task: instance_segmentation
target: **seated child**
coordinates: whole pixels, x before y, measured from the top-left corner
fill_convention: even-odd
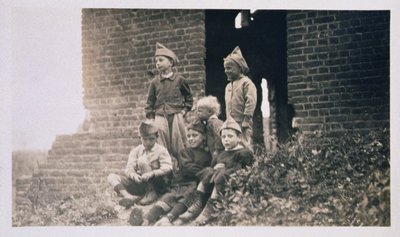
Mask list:
[[[172,170],[172,163],[171,158],[166,148],[156,143],[158,135],[158,129],[152,121],[148,120],[141,123],[139,127],[140,140],[142,144],[132,149],[129,156],[125,171],[125,175],[121,176],[113,173],[108,176],[108,182],[113,186],[115,191],[124,197],[124,198],[119,201],[119,204],[128,208],[138,202],[142,205],[147,205],[155,201],[157,197],[166,191],[166,187]]]
[[[196,107],[196,111],[197,115],[202,122],[206,124],[206,136],[207,146],[213,158],[215,158],[224,148],[222,144],[220,136],[219,131],[223,123],[218,117],[220,113],[220,105],[216,97],[212,96],[208,96],[202,98],[197,101]]]
[[[161,197],[157,203],[151,208],[145,217],[145,220],[141,220],[140,210],[135,207],[132,211],[129,222],[133,225],[146,225],[153,224],[160,219],[163,215],[168,214],[160,223],[171,224],[180,214],[184,213],[191,204],[190,194],[195,190],[199,179],[195,174],[211,164],[211,157],[210,153],[204,150],[205,136],[205,125],[200,122],[188,125],[187,139],[189,148],[182,149],[177,158],[179,170],[174,173],[169,191]]]
[[[222,143],[225,149],[216,158],[212,160],[211,166],[204,169],[199,172],[200,180],[192,206],[188,210],[188,211],[180,216],[180,220],[184,222],[188,221],[196,217],[201,211],[203,206],[202,202],[205,191],[212,188],[211,195],[204,209],[195,221],[195,225],[204,225],[211,221],[216,210],[216,203],[219,193],[223,192],[225,183],[227,182],[228,175],[239,169],[252,164],[254,161],[253,153],[249,149],[244,147],[241,144],[242,134],[240,126],[230,117],[223,123],[220,131]]]

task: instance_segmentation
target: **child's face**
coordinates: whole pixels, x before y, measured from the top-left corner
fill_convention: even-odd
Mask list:
[[[224,61],[224,66],[225,74],[227,75],[228,81],[232,81],[236,80],[240,77],[241,73],[241,69],[240,69],[239,65],[232,61],[226,61],[225,63]]]
[[[169,69],[173,66],[172,59],[171,61],[168,57],[162,56],[156,56],[155,58],[156,68],[161,72],[163,72]]]
[[[212,110],[208,108],[204,107],[198,107],[196,111],[197,116],[203,121],[207,121],[212,114]]]
[[[191,129],[189,129],[187,133],[188,143],[190,148],[196,148],[200,147],[203,143],[204,142],[204,138],[203,134],[195,130]]]
[[[155,144],[157,139],[157,135],[155,134],[150,134],[152,135],[142,136],[140,138],[142,143],[146,150],[150,150]]]
[[[226,150],[231,150],[237,146],[241,140],[240,134],[239,136],[236,130],[230,129],[226,128],[228,129],[223,129],[221,132],[221,140],[223,145]]]

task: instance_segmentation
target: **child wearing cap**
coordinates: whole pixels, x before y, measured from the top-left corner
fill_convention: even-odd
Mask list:
[[[239,124],[229,117],[223,124],[220,130],[222,143],[225,149],[214,159],[213,159],[210,167],[205,168],[198,173],[200,180],[194,199],[192,206],[188,210],[188,211],[180,216],[180,220],[183,222],[189,221],[199,215],[195,221],[195,225],[203,225],[207,223],[212,219],[213,215],[216,211],[216,204],[219,193],[223,191],[226,180],[230,174],[239,169],[252,164],[254,161],[253,153],[247,148],[240,144],[241,140],[242,132]],[[205,191],[212,189],[211,195],[205,206],[204,210],[202,210]]]
[[[196,104],[196,113],[198,117],[202,122],[206,124],[206,135],[207,147],[214,159],[224,148],[222,144],[220,136],[219,131],[223,123],[224,122],[217,117],[220,113],[220,105],[217,98],[214,96],[208,96],[199,99]]]
[[[179,155],[177,157],[179,167],[178,171],[174,173],[169,191],[162,196],[159,200],[149,211],[145,216],[145,220],[140,220],[141,216],[138,209],[133,210],[130,217],[130,223],[137,225],[146,225],[153,224],[160,219],[163,215],[167,214],[168,215],[158,222],[158,224],[171,224],[180,214],[184,213],[191,204],[192,200],[190,195],[196,188],[199,178],[196,174],[198,172],[211,164],[211,154],[204,149],[205,139],[205,126],[203,123],[196,121],[188,126],[187,131],[188,147],[180,151]]]
[[[174,52],[159,43],[156,44],[155,59],[156,67],[159,73],[152,81],[149,88],[147,101],[145,109],[146,117],[150,119],[154,119],[160,130],[158,143],[166,147],[173,158],[176,158],[180,150],[184,148],[186,144],[186,130],[183,116],[187,113],[186,112],[191,110],[193,103],[193,99],[190,88],[185,78],[178,73],[173,71],[173,68],[179,61]]]
[[[249,72],[249,68],[243,56],[239,47],[236,47],[231,54],[224,58],[224,67],[225,73],[229,82],[226,87],[225,90],[226,115],[232,117],[240,126],[242,130],[244,144],[251,149],[252,143],[252,128],[253,120],[252,120],[257,101],[257,91],[255,86],[249,77],[245,76]]]
[[[157,197],[166,191],[166,187],[168,183],[168,177],[170,176],[172,169],[172,163],[171,158],[166,148],[156,143],[158,135],[158,128],[152,121],[146,120],[140,124],[139,129],[140,139],[142,144],[136,147],[131,150],[125,170],[125,175],[110,174],[108,177],[108,181],[113,187],[115,191],[124,197],[118,202],[122,206],[129,207],[133,205],[137,202],[142,205],[147,205],[155,201]]]

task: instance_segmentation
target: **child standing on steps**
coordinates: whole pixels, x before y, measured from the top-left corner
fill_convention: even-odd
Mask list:
[[[206,136],[207,146],[213,158],[215,158],[224,148],[222,144],[220,136],[219,131],[223,123],[218,117],[220,113],[220,105],[217,98],[214,96],[208,96],[199,99],[196,104],[196,111],[197,115],[202,122],[206,124]]]
[[[212,160],[211,166],[203,169],[198,174],[200,177],[200,181],[195,194],[192,206],[183,214],[180,217],[181,222],[187,222],[198,216],[194,224],[199,225],[205,225],[211,220],[216,212],[216,204],[219,193],[223,192],[225,184],[229,175],[235,171],[246,166],[251,165],[254,161],[253,153],[249,149],[244,147],[241,145],[242,133],[240,126],[231,118],[229,117],[223,124],[220,131],[222,143],[225,149],[225,150],[218,154],[216,158]],[[206,191],[212,189],[211,195],[203,211],[203,197]]]
[[[173,159],[177,156],[179,151],[186,147],[186,130],[183,116],[189,111],[190,111],[193,105],[193,99],[190,88],[185,78],[178,73],[173,71],[174,67],[179,61],[174,52],[159,43],[156,44],[155,59],[156,67],[159,73],[152,81],[149,88],[147,101],[145,109],[146,117],[151,119],[155,119],[155,123],[159,126],[160,132],[157,142],[167,148]]]
[[[198,172],[211,164],[211,156],[209,152],[204,150],[205,140],[205,125],[200,122],[190,123],[188,127],[187,137],[188,141],[188,147],[180,151],[180,152],[177,158],[179,169],[173,176],[170,190],[160,198],[158,202],[153,206],[145,216],[144,221],[142,218],[141,209],[135,208],[132,210],[129,222],[132,225],[149,225],[157,222],[157,225],[171,225],[174,220],[181,214],[185,212],[192,203],[191,195],[196,188],[199,178],[196,174]],[[168,214],[160,220],[159,219],[166,214]]]
[[[158,135],[158,129],[152,120],[148,120],[141,123],[139,127],[140,141],[141,139],[142,144],[132,149],[129,156],[125,171],[125,175],[121,176],[113,173],[108,176],[108,181],[113,187],[115,191],[124,197],[124,198],[119,201],[119,204],[128,208],[138,202],[143,205],[147,205],[155,201],[157,197],[165,192],[172,169],[172,163],[171,158],[166,148],[156,143]]]
[[[242,55],[240,48],[236,47],[231,54],[228,55],[224,60],[224,67],[225,73],[229,82],[225,89],[226,114],[227,118],[232,117],[241,127],[243,134],[243,144],[250,149],[252,149],[252,135],[253,115],[256,107],[257,99],[257,91],[255,86],[249,77],[245,76],[249,72],[249,68],[245,60]]]

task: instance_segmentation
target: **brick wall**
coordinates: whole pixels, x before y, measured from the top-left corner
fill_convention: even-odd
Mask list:
[[[136,129],[138,124],[144,117],[144,109],[148,88],[152,78],[147,72],[155,73],[154,55],[156,42],[160,42],[175,52],[182,63],[176,68],[189,82],[195,97],[204,92],[205,84],[205,68],[204,64],[205,50],[204,12],[200,11],[180,10],[134,10],[122,9],[118,10],[84,9],[82,17],[82,31],[83,71],[84,105],[90,112],[91,121],[94,125],[96,131],[109,129],[116,130]]]
[[[27,193],[39,193],[42,200],[51,200],[58,199],[66,195],[76,195],[94,191],[100,187],[108,187],[106,180],[108,174],[112,172],[122,173],[127,161],[127,156],[132,146],[139,145],[137,127],[144,118],[144,109],[149,85],[152,77],[148,75],[155,72],[154,55],[156,42],[160,42],[175,52],[181,61],[180,65],[176,68],[188,81],[195,99],[199,96],[204,95],[205,85],[205,37],[204,12],[191,10],[173,10],[83,9],[82,14],[82,47],[83,67],[84,107],[90,112],[82,133],[57,136],[49,153],[48,162],[40,165],[38,173],[32,178],[21,178],[16,182],[17,196],[17,206],[26,203],[24,198],[28,197]],[[40,188],[37,184],[39,179],[45,185]]]
[[[390,17],[389,12],[367,11],[289,11],[287,17],[288,61],[288,100],[294,105],[298,127],[305,132],[310,132],[320,129],[328,130],[333,134],[339,134],[345,130],[365,130],[377,128],[388,127],[389,123],[389,23]]]

